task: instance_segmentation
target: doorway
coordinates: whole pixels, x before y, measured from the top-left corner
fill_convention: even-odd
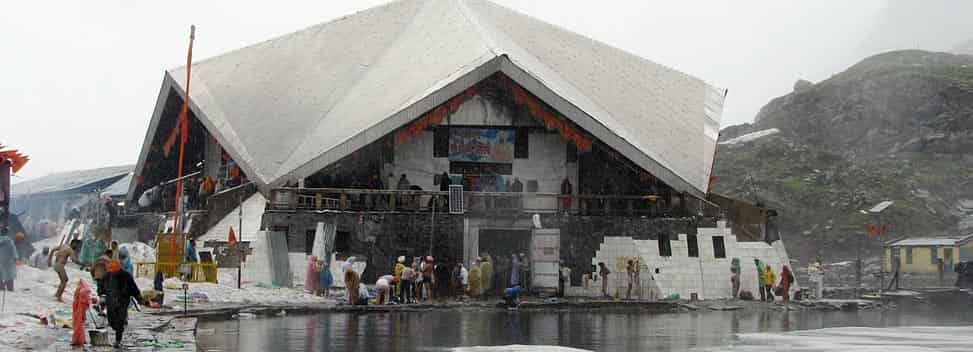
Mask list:
[[[511,277],[511,271],[512,255],[523,253],[529,256],[531,241],[531,230],[501,229],[480,229],[478,241],[479,243],[479,254],[489,254],[493,261],[494,273],[494,288],[493,293],[500,293],[504,289],[509,286]]]

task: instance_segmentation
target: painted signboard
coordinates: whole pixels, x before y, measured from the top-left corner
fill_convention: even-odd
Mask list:
[[[451,128],[449,132],[449,153],[448,157],[450,161],[486,163],[512,163],[514,156],[514,147],[516,138],[516,130],[508,129],[474,128]]]

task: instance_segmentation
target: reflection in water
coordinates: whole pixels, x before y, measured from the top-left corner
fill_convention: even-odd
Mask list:
[[[759,333],[741,334],[739,341],[726,346],[705,348],[700,351],[736,351],[759,352],[778,352],[782,350],[808,352],[820,352],[873,351],[878,352],[909,351],[934,351],[949,352],[970,351],[973,347],[973,326],[957,327],[939,327],[903,327],[881,328],[857,327],[831,328],[783,333]]]
[[[199,336],[201,351],[330,351],[359,350],[364,351],[445,350],[463,346],[533,345],[566,346],[597,351],[626,351],[630,350],[681,351],[732,345],[742,341],[736,334],[768,333],[850,326],[884,327],[888,326],[957,325],[970,325],[973,316],[969,314],[922,312],[900,309],[887,311],[839,312],[792,312],[762,311],[705,312],[662,314],[648,314],[617,312],[441,311],[360,314],[338,313],[247,320],[202,322],[200,328],[215,329],[212,336]]]

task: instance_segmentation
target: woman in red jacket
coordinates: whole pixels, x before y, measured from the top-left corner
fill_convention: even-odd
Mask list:
[[[779,287],[781,288],[781,295],[785,303],[789,302],[789,293],[791,284],[794,282],[794,276],[789,267],[785,265],[781,271]]]

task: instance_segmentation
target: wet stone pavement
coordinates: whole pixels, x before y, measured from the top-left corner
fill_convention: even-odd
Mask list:
[[[196,351],[195,335],[197,319],[192,317],[188,318],[156,315],[139,312],[130,312],[129,321],[122,344],[122,351],[156,351],[179,352],[192,352]],[[70,346],[70,329],[62,329],[64,332],[63,337],[58,339],[50,350],[57,351],[79,351]],[[111,345],[105,346],[92,346],[89,338],[83,351],[116,351]],[[109,326],[103,329],[106,333],[108,343],[114,343],[114,332]]]

